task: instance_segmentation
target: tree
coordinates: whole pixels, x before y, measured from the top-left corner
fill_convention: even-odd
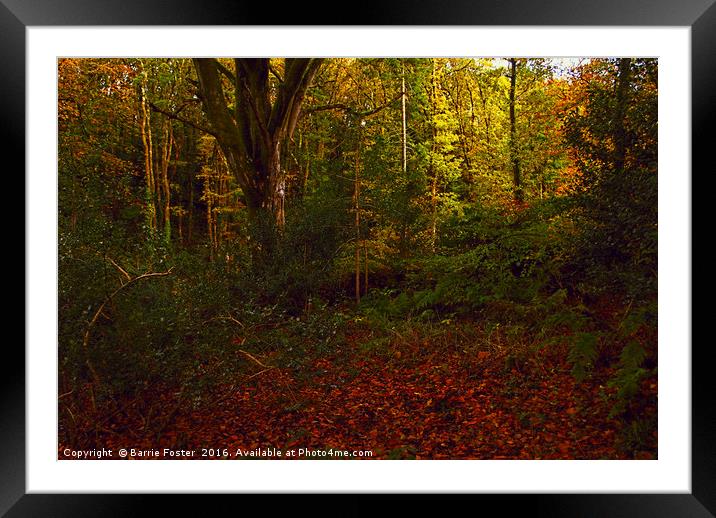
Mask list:
[[[446,94],[443,86],[448,69],[446,60],[432,58],[431,63],[431,75],[428,96],[429,104],[430,148],[428,154],[428,177],[430,184],[430,200],[431,222],[430,235],[431,249],[435,251],[439,208],[450,205],[451,197],[454,193],[444,192],[451,182],[459,178],[462,164],[456,146],[459,139],[454,130],[458,127],[457,116],[450,111]]]
[[[514,197],[517,202],[523,201],[523,196],[520,161],[517,143],[516,130],[516,116],[515,112],[516,96],[516,85],[518,66],[518,60],[515,58],[509,58],[510,67],[510,79],[509,102],[510,124],[510,160],[512,165],[514,188]]]
[[[233,72],[216,59],[212,58],[194,59],[202,103],[213,132],[237,181],[243,190],[247,207],[253,218],[260,211],[269,211],[280,228],[284,223],[285,178],[281,165],[281,153],[287,139],[291,139],[297,123],[304,97],[321,63],[322,59],[284,59],[282,74],[273,67],[270,58],[251,59],[235,58]],[[225,92],[222,78],[227,79],[233,91]],[[272,95],[275,88],[270,75],[277,81],[276,94]],[[226,101],[233,95],[232,104]]]
[[[573,82],[576,99],[566,115],[566,141],[571,147],[570,154],[580,173],[575,186],[576,192],[572,198],[584,216],[582,226],[583,242],[578,248],[583,254],[585,264],[607,265],[604,273],[594,283],[611,290],[616,288],[601,279],[608,276],[611,283],[621,283],[629,287],[635,297],[644,298],[656,292],[658,196],[657,153],[658,117],[657,61],[652,59],[619,58],[593,61],[580,67]],[[620,275],[614,275],[615,265],[619,265]]]
[[[614,116],[614,134],[615,152],[614,167],[616,171],[620,171],[624,169],[626,157],[627,144],[627,138],[625,124],[625,120],[628,100],[628,94],[630,87],[630,78],[631,58],[620,58],[618,66],[618,73],[616,99],[616,104]]]

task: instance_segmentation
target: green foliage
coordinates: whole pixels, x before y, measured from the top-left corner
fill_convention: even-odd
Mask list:
[[[654,433],[657,429],[657,421],[656,416],[651,416],[647,418],[636,418],[629,421],[619,437],[619,448],[633,457],[639,458],[638,455],[641,449],[648,451],[655,448],[655,444]],[[646,458],[654,458],[650,456]]]
[[[301,371],[313,356],[338,353],[354,326],[366,333],[358,348],[387,356],[415,330],[427,335],[469,322],[486,332],[470,351],[494,346],[505,351],[508,365],[531,347],[548,347],[565,356],[578,383],[611,369],[605,396],[612,397],[612,417],[625,419],[625,446],[636,451],[649,441],[651,421],[643,418],[645,407],[655,404],[647,389],[656,373],[657,213],[657,73],[655,60],[632,59],[627,76],[619,72],[625,61],[596,59],[574,71],[576,79],[552,77],[548,60],[521,60],[518,69],[514,146],[510,147],[509,78],[499,59],[329,59],[311,88],[293,139],[282,142],[281,169],[286,172],[285,226],[279,228],[269,211],[247,209],[246,197],[214,138],[193,128],[204,124],[187,60],[60,60],[58,185],[59,193],[59,349],[61,384],[68,390],[92,383],[101,409],[153,387],[167,387],[196,404],[209,401],[212,389],[255,372],[256,365],[236,353],[236,343],[252,353],[276,353],[281,365]],[[155,162],[163,161],[171,177],[169,219],[152,224],[148,206],[164,211],[162,188],[148,191],[137,107],[140,84],[154,106],[192,122],[185,124],[154,111],[147,119],[154,136]],[[525,203],[514,203],[511,171],[514,155],[521,163]],[[370,287],[355,306],[356,249],[363,285],[367,270]],[[403,168],[402,82],[407,92],[405,100],[407,163]],[[171,269],[171,273],[121,287],[130,278]],[[162,129],[175,132],[171,156],[157,157],[168,149]],[[270,84],[285,71],[273,67]],[[105,300],[106,305],[93,324],[89,324]]]
[[[573,338],[568,356],[568,360],[572,363],[572,374],[578,382],[583,381],[586,377],[589,370],[593,367],[598,354],[598,334],[589,332],[582,332],[576,334]]]
[[[401,267],[405,274],[405,287],[399,291],[386,290],[372,293],[365,304],[372,304],[376,310],[397,316],[404,315],[429,319],[442,319],[457,315],[469,315],[479,311],[486,317],[511,322],[523,321],[527,315],[531,315],[533,324],[543,303],[544,294],[551,280],[549,261],[551,253],[551,244],[544,236],[537,223],[522,231],[516,231],[476,245],[464,252],[451,255],[435,255],[418,260],[404,261]]]
[[[279,352],[284,364],[289,367],[301,366],[317,355],[331,354],[345,341],[345,326],[350,316],[335,309],[319,298],[310,300],[306,311],[300,316],[294,316],[275,306],[269,307],[254,306],[253,308],[241,307],[236,309],[235,313],[244,325],[240,332],[246,337],[245,347],[250,350]]]
[[[653,328],[656,317],[656,305],[652,303],[640,307],[628,313],[622,321],[617,331],[616,336],[626,343],[620,354],[616,372],[608,385],[616,390],[616,402],[611,412],[611,416],[617,416],[634,409],[644,402],[641,397],[642,389],[642,382],[656,374],[654,343],[645,342],[645,332]]]
[[[574,111],[566,117],[566,140],[578,151],[577,162],[583,173],[578,193],[572,199],[575,209],[574,217],[580,229],[570,253],[573,270],[570,281],[575,285],[582,284],[584,291],[627,292],[629,298],[647,302],[656,293],[657,249],[657,197],[656,150],[657,126],[656,64],[654,60],[634,60],[629,67],[629,74],[623,99],[618,96],[619,62],[608,60],[594,65],[586,93],[587,108],[584,112]],[[621,103],[625,105],[623,119],[615,119]],[[623,157],[616,152],[623,147]]]
[[[205,263],[186,255],[177,257],[171,274],[164,277],[146,278],[121,289],[120,283],[125,281],[112,266],[98,263],[96,267],[104,267],[109,280],[108,291],[118,290],[110,300],[92,276],[97,270],[64,270],[76,279],[85,278],[84,290],[75,289],[71,295],[85,301],[82,314],[70,319],[72,305],[67,304],[63,311],[62,325],[59,336],[61,372],[66,381],[73,380],[79,381],[89,376],[85,365],[91,364],[102,382],[96,389],[100,398],[115,398],[122,395],[131,395],[147,386],[179,383],[189,390],[200,380],[194,378],[198,368],[219,361],[225,357],[225,346],[233,331],[227,327],[208,325],[213,317],[224,314],[229,308],[227,275],[215,268],[207,268]],[[87,352],[81,345],[90,319],[105,300],[109,300],[96,324],[90,328]],[[139,275],[132,268],[126,268],[134,276]],[[222,375],[212,380],[218,383]],[[62,300],[67,294],[61,291]]]
[[[326,197],[308,197],[289,207],[285,229],[281,230],[274,225],[272,217],[266,214],[251,223],[248,229],[251,254],[247,259],[249,264],[240,266],[237,290],[244,297],[261,305],[278,305],[294,315],[300,314],[311,297],[318,296],[335,300],[338,279],[335,264],[349,232],[349,212],[339,197],[338,203]]]
[[[623,411],[626,403],[638,393],[640,381],[650,372],[640,367],[647,354],[642,345],[636,341],[630,341],[623,349],[620,357],[619,368],[614,379],[610,381],[609,386],[614,387],[618,389],[617,397],[619,404],[614,408],[612,413],[615,415]]]

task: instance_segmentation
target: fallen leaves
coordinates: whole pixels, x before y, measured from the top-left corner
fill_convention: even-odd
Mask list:
[[[576,385],[564,361],[544,354],[538,359],[545,368],[519,372],[504,369],[504,358],[483,350],[470,357],[462,349],[448,350],[421,344],[421,354],[407,357],[365,353],[357,339],[347,344],[340,355],[319,358],[294,369],[274,367],[215,400],[219,403],[198,408],[183,407],[158,438],[147,436],[141,439],[118,433],[103,436],[104,446],[165,447],[201,448],[210,446],[234,449],[276,448],[281,449],[300,448],[354,450],[372,450],[374,459],[607,459],[625,458],[613,447],[620,422],[608,418],[609,406],[601,397],[597,380]],[[121,423],[121,413],[112,425],[117,429],[137,428],[131,423]],[[657,452],[641,451],[638,458],[654,458]]]

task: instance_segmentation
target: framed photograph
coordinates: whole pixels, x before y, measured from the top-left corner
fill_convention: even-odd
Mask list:
[[[238,7],[228,2],[60,2],[0,0],[0,47],[6,66],[2,100],[5,156],[25,156],[26,334],[24,353],[17,349],[4,379],[0,511],[10,516],[100,514],[119,505],[134,513],[144,493],[462,493],[508,497],[539,516],[714,516],[713,381],[702,347],[692,347],[692,164],[704,163],[713,134],[716,9],[710,0],[673,4],[635,0],[605,5],[513,0],[475,7],[468,2],[366,5],[346,26],[291,6],[277,15],[267,6]]]

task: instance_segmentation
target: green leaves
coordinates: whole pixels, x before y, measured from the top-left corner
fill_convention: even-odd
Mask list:
[[[598,356],[598,346],[599,334],[592,332],[580,332],[575,335],[571,342],[571,347],[568,356],[568,360],[572,365],[572,374],[576,381],[580,382],[584,380],[589,372],[593,367],[594,363]]]

